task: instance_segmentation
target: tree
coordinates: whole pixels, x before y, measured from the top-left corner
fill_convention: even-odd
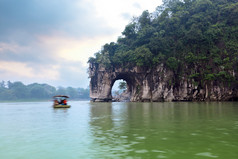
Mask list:
[[[21,100],[33,100],[31,99],[38,100],[48,100],[52,98],[53,96],[58,95],[69,95],[71,99],[89,99],[89,89],[66,87],[68,88],[60,87],[59,86],[58,90],[54,87],[47,84],[41,84],[35,83],[27,85],[25,85],[21,82],[14,82],[8,81],[8,85],[3,87],[4,82],[3,80],[0,84],[1,84],[0,89],[0,101],[4,101]]]
[[[9,81],[8,84],[9,91],[10,89],[14,95],[15,95],[17,99],[23,99],[29,97],[29,92],[25,85],[21,82],[19,81],[12,83]]]
[[[136,48],[134,58],[134,60],[137,66],[151,66],[152,62],[152,59],[153,55],[149,49],[145,46],[141,46],[141,47]]]
[[[144,10],[142,14],[139,18],[138,21],[140,28],[141,29],[145,27],[146,27],[146,26],[151,24],[151,17],[149,12],[148,11],[147,9],[145,12]]]
[[[3,82],[0,82],[0,88],[6,88],[5,81],[1,81]]]
[[[123,91],[125,91],[127,88],[127,83],[123,81],[124,82],[120,82],[118,88]]]

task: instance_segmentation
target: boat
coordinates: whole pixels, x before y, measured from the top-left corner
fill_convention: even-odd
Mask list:
[[[59,104],[57,105],[53,105],[54,108],[70,108],[72,106],[70,105],[63,105]]]
[[[56,108],[70,108],[71,106],[67,104],[67,98],[70,98],[68,96],[64,95],[57,95],[53,97],[54,101],[53,107]]]

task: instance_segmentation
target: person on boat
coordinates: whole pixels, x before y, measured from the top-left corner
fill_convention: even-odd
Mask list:
[[[67,100],[65,98],[63,101],[63,105],[67,105]]]
[[[62,105],[63,104],[63,100],[61,99],[59,99],[59,104]]]

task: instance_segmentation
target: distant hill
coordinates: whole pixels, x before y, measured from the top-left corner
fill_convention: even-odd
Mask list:
[[[0,101],[15,101],[22,100],[20,101],[29,100],[50,100],[55,95],[59,95],[57,94],[64,95],[68,95],[71,99],[75,100],[84,99],[89,99],[89,89],[68,87],[66,88],[62,87],[56,88],[47,84],[41,84],[35,83],[27,85],[25,85],[21,82],[12,82],[8,81],[8,82],[3,81],[1,82],[0,83]]]

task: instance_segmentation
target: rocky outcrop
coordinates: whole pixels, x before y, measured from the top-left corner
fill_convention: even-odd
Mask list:
[[[162,64],[158,66],[153,68],[137,67],[127,68],[119,67],[105,68],[103,65],[95,63],[90,63],[89,70],[89,77],[91,78],[90,85],[90,96],[93,101],[107,102],[112,100],[111,90],[113,85],[116,80],[122,79],[127,82],[127,89],[131,96],[130,101],[143,101],[141,102],[150,101],[154,102],[163,101],[219,101],[238,100],[238,87],[237,82],[226,84],[226,82],[220,82],[215,80],[210,82],[204,81],[201,83],[194,81],[194,79],[189,78],[189,75],[178,75],[174,72],[168,69]]]
[[[120,102],[126,102],[130,101],[131,95],[131,93],[126,90],[127,91],[125,91],[120,94],[116,94],[118,95],[113,96],[113,100],[111,101]]]

